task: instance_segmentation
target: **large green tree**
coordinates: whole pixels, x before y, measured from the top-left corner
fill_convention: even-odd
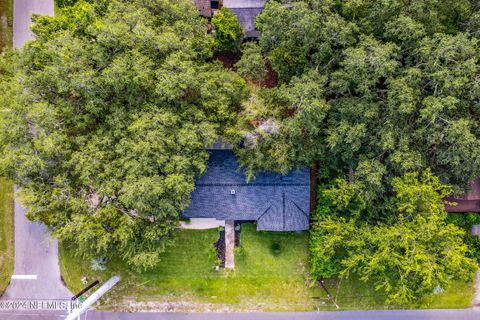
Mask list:
[[[338,212],[338,206],[343,206],[354,199],[352,195],[341,197],[335,192],[326,189],[321,192],[322,200],[315,214],[315,220],[311,236],[311,271],[313,276],[319,278],[328,278],[333,276],[354,277],[362,281],[372,283],[376,289],[386,294],[388,302],[402,304],[414,302],[437,289],[445,289],[451,279],[471,280],[476,266],[473,260],[467,257],[468,247],[461,241],[464,231],[454,225],[445,222],[446,214],[442,198],[449,193],[448,188],[440,183],[438,179],[428,170],[421,174],[410,173],[392,180],[395,195],[388,203],[389,218],[373,225],[354,216],[346,216]]]
[[[64,9],[59,17],[35,17],[33,31],[36,39],[17,52],[15,72],[1,88],[6,88],[1,103],[0,139],[2,150],[1,169],[13,177],[22,190],[30,219],[44,221],[58,239],[75,241],[80,252],[89,255],[119,255],[133,266],[144,268],[154,266],[177,227],[180,212],[189,205],[189,196],[194,187],[194,178],[205,170],[208,156],[204,146],[212,143],[235,118],[235,111],[245,94],[245,83],[239,76],[225,70],[218,64],[209,62],[213,48],[213,38],[205,33],[205,24],[190,1],[138,0],[82,1]]]
[[[428,2],[395,0],[391,1],[310,1],[294,1],[293,6],[286,6],[276,1],[268,2],[264,12],[257,18],[257,26],[262,33],[260,47],[283,82],[277,89],[260,91],[258,101],[267,112],[254,119],[249,112],[242,112],[234,140],[240,142],[248,140],[254,134],[256,143],[245,143],[250,147],[239,151],[243,163],[251,173],[264,168],[284,171],[320,160],[321,177],[327,181],[333,178],[363,179],[374,174],[376,181],[369,183],[378,197],[385,195],[374,188],[374,183],[380,184],[407,172],[423,170],[428,167],[446,183],[462,189],[480,173],[480,132],[477,127],[480,116],[479,99],[480,95],[477,3],[469,0]],[[265,122],[277,122],[277,130],[258,134],[259,128]]]

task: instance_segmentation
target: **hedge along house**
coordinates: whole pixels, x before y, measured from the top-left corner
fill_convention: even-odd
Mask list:
[[[255,178],[248,182],[245,172],[240,166],[234,154],[230,149],[209,149],[210,156],[207,171],[195,181],[195,189],[191,196],[191,205],[183,212],[182,217],[198,220],[205,219],[212,219],[225,222],[225,268],[234,268],[234,221],[255,221],[258,231],[300,231],[309,229],[310,195],[310,170],[306,168],[283,175],[272,172],[260,172]]]

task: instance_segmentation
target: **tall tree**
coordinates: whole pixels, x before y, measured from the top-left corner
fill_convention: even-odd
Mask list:
[[[476,266],[473,260],[467,257],[468,247],[461,241],[464,231],[453,225],[445,222],[446,214],[442,198],[450,191],[443,184],[427,170],[421,174],[411,173],[392,180],[395,196],[389,203],[389,219],[372,225],[354,216],[336,213],[337,202],[353,201],[354,196],[337,198],[337,193],[327,189],[322,192],[322,202],[317,211],[311,238],[311,272],[315,278],[328,278],[334,276],[355,277],[361,281],[368,282],[374,285],[376,290],[386,294],[388,303],[405,304],[414,302],[437,289],[448,287],[450,279],[472,280]]]
[[[177,226],[180,212],[188,206],[190,193],[194,187],[194,178],[205,170],[208,155],[204,149],[235,119],[235,111],[244,97],[245,83],[239,76],[222,69],[219,64],[206,62],[212,56],[213,38],[205,33],[205,24],[189,0],[174,1],[104,0],[91,2],[79,1],[74,6],[65,8],[60,17],[35,17],[33,31],[36,39],[16,53],[16,71],[10,83],[9,100],[2,107],[0,130],[2,153],[1,162],[3,171],[13,176],[22,189],[30,219],[43,221],[50,227],[57,238],[75,241],[80,252],[90,255],[118,254],[134,267],[147,268],[155,265]]]
[[[278,88],[259,93],[264,109],[271,110],[268,117],[255,119],[246,117],[241,123],[242,128],[239,132],[254,132],[259,124],[268,120],[278,123],[278,130],[271,134],[264,134],[250,150],[240,151],[244,165],[252,172],[265,168],[283,171],[320,160],[322,178],[327,180],[339,177],[352,179],[366,162],[375,163],[374,169],[385,182],[408,171],[423,170],[429,167],[446,183],[463,188],[480,173],[480,133],[477,129],[477,123],[480,118],[479,97],[479,63],[480,53],[475,25],[477,4],[468,0],[423,2],[395,0],[386,2],[370,1],[295,1],[292,7],[284,6],[281,2],[270,1],[261,15],[257,19],[257,25],[262,34],[260,46],[283,82]],[[282,157],[264,157],[263,154],[284,154]],[[237,134],[236,140],[241,142],[245,135]]]

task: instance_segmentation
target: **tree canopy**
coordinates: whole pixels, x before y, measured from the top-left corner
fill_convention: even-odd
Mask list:
[[[321,177],[325,180],[348,176],[350,181],[375,177],[375,181],[367,182],[372,188],[406,172],[424,170],[428,167],[445,183],[464,189],[469,182],[480,174],[480,134],[477,123],[480,118],[479,97],[479,57],[476,3],[467,0],[426,2],[422,1],[311,1],[294,1],[292,8],[271,0],[257,19],[257,25],[262,33],[260,44],[263,52],[283,82],[278,88],[261,92],[258,100],[269,113],[257,119],[245,117],[235,141],[244,141],[245,132],[257,130],[256,124],[275,121],[279,125],[274,134],[263,134],[249,150],[241,151],[244,165],[253,173],[264,168],[284,171],[319,160],[321,164]],[[374,192],[381,198],[384,193]]]
[[[34,17],[33,33],[36,39],[17,52],[15,70],[1,86],[4,90],[1,100],[3,118],[0,123],[1,170],[13,177],[21,188],[31,219],[43,221],[59,239],[75,241],[80,252],[91,255],[117,254],[135,267],[146,268],[155,265],[177,226],[180,212],[189,205],[189,196],[194,187],[194,178],[205,170],[208,156],[204,146],[211,144],[235,118],[235,112],[245,95],[245,82],[239,76],[222,68],[220,64],[208,62],[212,55],[214,40],[205,31],[205,23],[189,0],[174,1],[104,0],[91,2],[81,1],[64,9],[59,17]]]
[[[350,201],[345,198],[338,198],[326,189],[323,193],[323,198],[316,215],[311,237],[311,272],[315,277],[326,278],[338,275],[346,277],[356,277],[360,280],[372,283],[376,289],[386,293],[388,303],[405,304],[415,301],[439,288],[445,288],[451,279],[471,280],[476,267],[474,261],[468,257],[468,249],[462,238],[464,231],[453,225],[445,222],[446,214],[443,199],[450,191],[428,170],[420,174],[412,172],[393,179],[393,188],[395,195],[388,203],[389,219],[373,225],[354,216],[347,217],[338,213],[338,202]]]
[[[314,224],[312,233],[326,235],[312,238],[313,276],[357,274],[361,280],[371,280],[388,293],[391,300],[403,302],[419,297],[438,285],[443,285],[455,271],[462,272],[461,265],[448,262],[443,251],[450,247],[457,260],[465,256],[457,230],[446,223],[441,199],[434,194],[447,195],[432,177],[433,186],[417,177],[430,170],[438,183],[451,186],[448,193],[458,193],[468,189],[468,183],[480,174],[480,133],[478,125],[480,119],[479,2],[467,0],[428,1],[320,0],[304,0],[285,5],[282,1],[269,1],[257,20],[257,26],[262,34],[259,43],[262,53],[279,76],[282,84],[272,89],[258,89],[244,105],[235,129],[228,131],[243,165],[253,177],[257,171],[266,169],[284,172],[316,162],[318,166],[319,202],[330,201],[328,212],[335,217],[326,218],[321,212],[326,208],[322,204],[317,211],[319,222]],[[399,200],[399,179],[412,180],[411,188],[424,186],[436,191],[428,194],[431,204],[427,209],[414,204],[407,220],[400,202],[417,200],[415,193]],[[417,249],[395,261],[379,259],[382,254],[396,255],[410,251],[409,242],[394,243],[403,236],[410,237],[425,247],[416,271],[408,270]],[[317,248],[331,241],[343,249],[326,253]],[[424,274],[418,270],[432,267],[438,275]],[[453,236],[442,239],[436,237],[446,229]],[[340,256],[343,251],[352,252],[347,257]],[[328,261],[335,261],[334,268]]]

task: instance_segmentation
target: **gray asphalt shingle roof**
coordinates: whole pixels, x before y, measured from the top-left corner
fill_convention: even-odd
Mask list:
[[[263,8],[229,8],[232,12],[237,18],[240,24],[243,28],[246,33],[246,37],[258,37],[260,33],[256,29],[255,22],[257,17],[263,10]]]
[[[202,176],[197,179],[194,191],[191,195],[191,204],[183,213],[183,217],[196,218],[214,218],[224,220],[257,220],[257,230],[284,231],[305,230],[309,227],[310,185],[309,169],[305,169],[294,171],[285,176],[272,172],[260,172],[253,181],[247,182],[244,171],[240,168],[235,156],[231,150],[209,150],[210,156],[208,164],[208,169]]]

